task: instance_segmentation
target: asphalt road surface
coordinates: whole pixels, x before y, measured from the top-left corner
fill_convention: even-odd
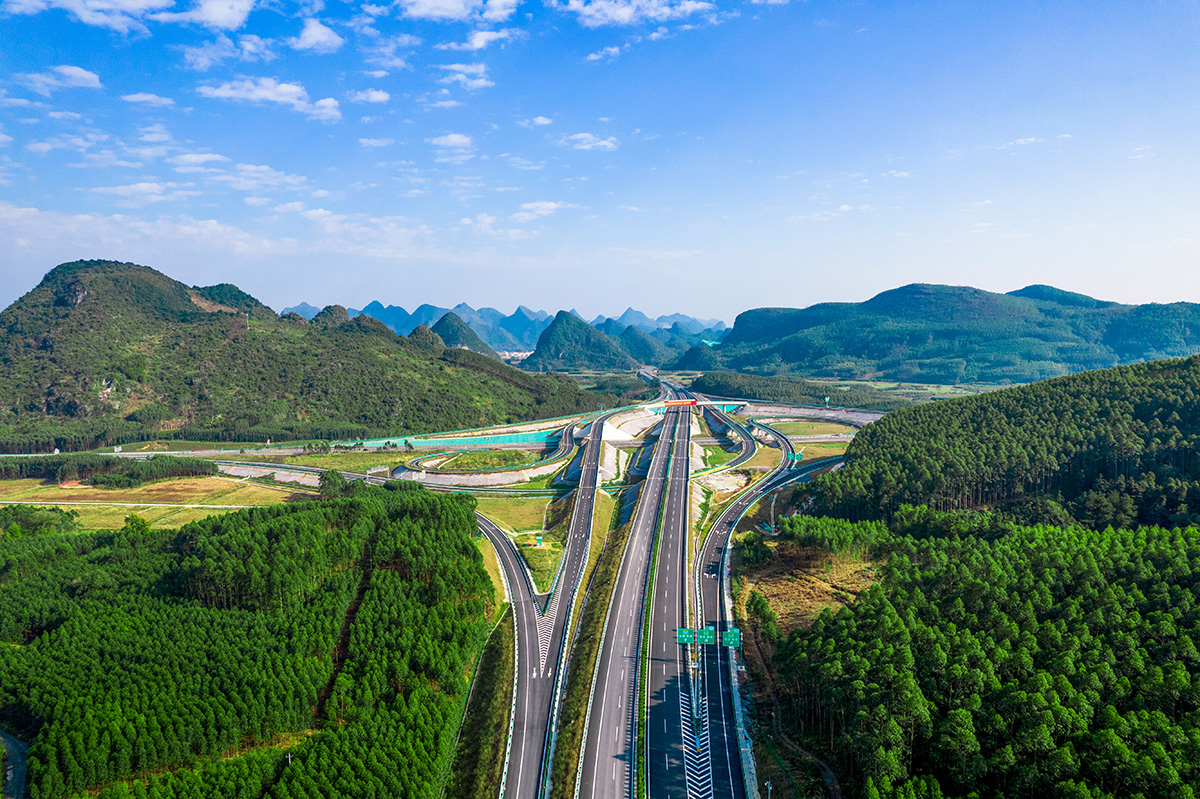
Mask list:
[[[640,651],[645,592],[650,568],[650,552],[657,528],[674,428],[681,413],[673,410],[664,417],[647,476],[643,484],[609,607],[604,641],[597,660],[591,712],[582,755],[579,791],[579,799],[627,799],[635,794],[636,757],[635,750],[637,714],[634,700]]]
[[[699,731],[693,721],[690,681],[689,647],[677,643],[676,629],[687,626],[687,596],[690,583],[688,562],[690,445],[691,413],[674,411],[667,417],[673,431],[655,568],[649,637],[647,684],[648,707],[646,733],[647,794],[650,799],[685,799],[689,796],[708,796],[707,764],[703,755]]]

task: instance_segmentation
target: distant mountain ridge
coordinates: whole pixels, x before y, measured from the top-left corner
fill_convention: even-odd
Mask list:
[[[1030,382],[1073,373],[1156,359],[1187,356],[1200,352],[1200,305],[1189,303],[1125,305],[1037,284],[1004,295],[969,287],[923,284],[911,284],[881,293],[862,303],[823,303],[804,308],[759,308],[740,313],[725,339],[713,347],[693,347],[672,366],[682,369],[731,370],[754,374],[785,374],[940,383],[979,382]]]
[[[421,305],[411,312],[400,306],[384,305],[376,299],[361,309],[347,308],[351,318],[361,314],[379,320],[400,335],[408,335],[420,324],[432,328],[447,314],[454,313],[472,330],[484,345],[496,352],[528,352],[534,350],[543,331],[550,326],[555,316],[543,310],[535,311],[523,305],[508,315],[494,308],[486,307],[476,309],[465,303],[448,308],[427,304]],[[618,317],[599,316],[590,323],[614,337],[630,325],[655,335],[665,345],[673,338],[693,338],[703,333],[711,340],[720,338],[728,328],[720,319],[701,319],[678,313],[652,318],[629,307]],[[293,311],[308,320],[312,319],[321,309],[304,302],[284,309],[282,315]],[[573,309],[568,312],[581,319],[579,312]]]

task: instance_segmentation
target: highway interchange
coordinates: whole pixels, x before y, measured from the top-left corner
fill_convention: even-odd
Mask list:
[[[729,535],[744,512],[766,493],[806,477],[816,467],[783,459],[779,467],[734,500],[716,522],[696,553],[690,514],[692,406],[666,406],[662,420],[648,437],[654,440],[647,474],[639,487],[629,536],[606,611],[602,640],[592,674],[589,708],[573,786],[551,786],[549,778],[556,728],[551,719],[560,700],[569,651],[561,634],[571,625],[576,596],[586,565],[592,503],[599,464],[601,423],[594,424],[586,445],[572,525],[555,593],[550,597],[532,597],[530,584],[510,540],[489,522],[480,525],[501,553],[517,615],[518,669],[508,766],[501,794],[504,799],[545,799],[551,795],[591,799],[709,799],[745,799],[758,796],[747,738],[740,729],[737,701],[737,666],[728,647],[678,643],[677,629],[713,627],[718,641],[732,621],[726,581]],[[758,450],[752,432],[714,407],[710,417],[724,427],[740,449],[731,466],[740,465]],[[560,608],[554,620],[555,639],[547,658],[537,647],[537,623],[545,601]],[[786,437],[760,424],[785,453],[793,451]],[[671,400],[690,396],[680,387],[664,384]]]
[[[780,465],[729,503],[702,541],[693,541],[690,505],[693,405],[666,405],[662,420],[646,437],[654,442],[647,474],[638,487],[632,524],[611,596],[588,600],[608,602],[600,650],[593,669],[586,724],[573,785],[552,786],[549,780],[572,642],[569,636],[583,609],[578,599],[588,565],[605,422],[620,411],[614,410],[587,422],[571,520],[560,564],[549,592],[539,595],[515,543],[492,520],[478,514],[479,529],[494,546],[513,611],[517,660],[500,799],[548,799],[551,795],[584,799],[758,799],[752,754],[740,720],[736,662],[729,647],[678,643],[677,629],[714,628],[717,643],[732,621],[728,587],[729,537],[742,515],[762,497],[827,465],[781,459]],[[726,468],[738,467],[756,453],[758,445],[750,430],[711,405],[709,414],[740,450]],[[703,400],[664,380],[664,398],[671,402]],[[565,426],[554,458],[561,457],[577,438],[578,423]],[[793,450],[788,438],[764,424],[755,424],[787,454]],[[261,467],[318,472],[315,468],[264,463]],[[248,461],[219,461],[231,465],[250,465]],[[383,477],[365,477],[368,482],[382,483]],[[351,480],[365,476],[344,473]]]

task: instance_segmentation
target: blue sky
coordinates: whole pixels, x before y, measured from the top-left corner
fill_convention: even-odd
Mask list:
[[[307,0],[0,0],[0,305],[10,303],[61,261],[92,257],[141,262],[191,284],[233,281],[277,309],[294,303],[489,305],[508,311],[517,305],[617,315],[629,304],[654,315],[676,311],[727,320],[746,308],[867,298],[884,289],[922,280],[1008,291],[1037,281],[1124,302],[1200,301],[1200,12],[1194,2],[963,3],[729,2],[725,0],[400,0],[393,4]]]

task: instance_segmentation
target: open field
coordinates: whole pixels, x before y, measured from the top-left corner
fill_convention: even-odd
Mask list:
[[[84,485],[61,486],[35,479],[0,481],[0,502],[19,502],[61,507],[78,512],[80,525],[86,530],[120,529],[127,514],[136,513],[156,527],[174,527],[215,514],[225,513],[238,507],[265,505],[311,498],[312,495],[278,490],[257,484],[216,477],[193,477],[161,481],[130,489],[111,490]]]
[[[126,453],[137,452],[169,452],[203,450],[227,450],[236,452],[242,449],[253,450],[269,446],[261,442],[196,441],[186,440],[167,440],[159,440],[129,443],[122,446],[122,452]],[[312,440],[304,440],[292,442],[275,442],[270,446],[277,446],[301,448],[308,444],[320,443]],[[104,447],[97,451],[104,452],[112,452],[114,447]]]
[[[297,465],[351,472],[364,473],[370,468],[378,466],[386,466],[392,469],[405,464],[407,460],[420,454],[396,451],[387,453],[373,452],[348,452],[318,453],[283,457],[280,462],[286,465]]]
[[[843,455],[848,447],[848,442],[796,442],[796,451],[802,451],[803,459],[809,461],[832,456]]]
[[[807,629],[823,610],[829,609],[835,612],[872,584],[875,566],[873,562],[849,556],[823,554],[817,555],[789,541],[779,541],[766,537],[766,545],[772,556],[762,564],[747,564],[737,561],[736,569],[741,587],[737,602],[741,616],[745,618],[745,605],[751,589],[762,595],[776,616],[780,632],[785,636],[798,627]]]
[[[852,426],[829,422],[814,422],[805,421],[801,422],[786,422],[774,423],[769,426],[788,436],[799,435],[828,435],[854,433],[856,429]]]
[[[764,470],[769,471],[780,465],[784,453],[778,448],[759,445],[757,453],[740,468],[751,470]]]
[[[548,591],[562,557],[564,549],[562,542],[545,535],[541,546],[536,545],[536,533],[527,533],[513,536],[513,540],[517,544],[519,552],[527,564],[534,582],[536,592],[541,593]]]
[[[523,532],[543,529],[547,507],[552,498],[543,496],[528,497],[480,496],[476,498],[478,511],[494,521],[498,526],[511,532]]]
[[[498,449],[496,450],[472,450],[460,452],[441,464],[439,468],[459,470],[474,470],[515,468],[542,460],[544,450]]]
[[[718,446],[710,446],[703,446],[703,461],[706,468],[720,465],[731,461],[737,457],[738,452],[727,452]]]
[[[480,551],[486,568],[493,584],[495,591],[496,602],[501,604],[505,595],[505,590],[498,559],[495,549],[488,539],[478,532],[475,539],[476,545]]]

